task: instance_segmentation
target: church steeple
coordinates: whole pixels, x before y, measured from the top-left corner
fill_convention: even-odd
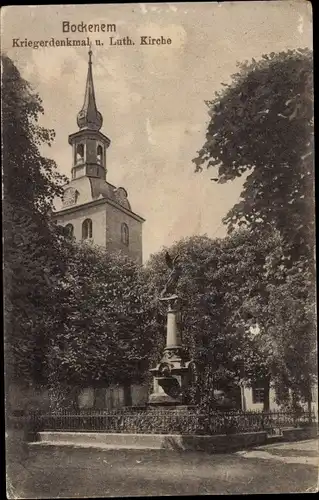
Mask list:
[[[93,130],[98,130],[102,127],[103,119],[101,113],[97,110],[94,87],[92,71],[92,51],[90,48],[89,53],[88,70],[87,77],[85,93],[84,102],[83,106],[77,116],[77,123],[80,129],[84,129],[85,128]]]
[[[76,179],[83,176],[100,178],[105,180],[107,171],[106,166],[106,151],[110,144],[110,139],[100,132],[103,121],[102,114],[98,111],[96,103],[92,70],[92,52],[90,48],[89,54],[88,69],[83,106],[77,116],[77,122],[79,129],[77,132],[69,136],[69,143],[73,149],[72,179]]]

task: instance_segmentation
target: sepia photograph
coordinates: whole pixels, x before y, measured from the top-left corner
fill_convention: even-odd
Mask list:
[[[4,333],[5,493],[8,499],[88,498],[287,493],[317,493],[319,460],[315,233],[313,39],[312,4],[306,0],[249,1],[6,6],[1,9],[1,101]]]

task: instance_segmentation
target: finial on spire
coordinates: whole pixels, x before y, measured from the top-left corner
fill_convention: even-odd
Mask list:
[[[98,130],[102,127],[103,119],[101,114],[97,109],[95,98],[92,70],[92,54],[91,43],[90,48],[88,53],[89,57],[87,79],[85,92],[84,103],[82,108],[77,117],[77,123],[80,129],[87,128],[87,129]]]

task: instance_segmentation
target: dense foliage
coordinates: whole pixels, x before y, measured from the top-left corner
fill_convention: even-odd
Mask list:
[[[59,257],[61,242],[63,238],[58,229],[50,223],[49,214],[53,197],[61,195],[61,184],[65,181],[57,172],[55,163],[41,155],[40,146],[44,144],[50,145],[55,133],[38,125],[38,116],[43,113],[41,99],[32,90],[9,58],[2,55],[2,126],[3,197],[4,275],[5,297],[5,345],[6,367],[9,376],[24,381],[42,379],[43,359],[42,352],[48,341],[49,332],[46,327],[47,318],[50,314],[50,276],[63,272],[63,262]]]
[[[183,341],[196,365],[194,402],[214,402],[214,389],[225,389],[230,390],[234,382],[238,384],[241,379],[257,379],[260,375],[261,365],[259,356],[254,352],[257,361],[249,363],[250,371],[243,375],[242,370],[242,357],[253,356],[248,343],[248,337],[241,321],[241,313],[245,306],[246,296],[254,290],[255,280],[260,280],[265,256],[263,253],[257,260],[258,252],[262,253],[260,248],[256,248],[254,238],[249,242],[249,234],[235,235],[224,240],[213,240],[205,236],[187,238],[178,242],[169,249],[171,255],[179,254],[182,276],[178,285],[178,292],[182,299]],[[149,316],[151,322],[148,326],[149,331],[162,332],[157,341],[156,359],[160,356],[165,340],[165,311],[160,312],[160,306],[158,301],[159,293],[163,287],[167,273],[164,256],[166,248],[153,256],[143,270],[147,297],[146,302],[150,304],[152,312]],[[243,324],[249,328],[248,322]]]
[[[313,153],[314,149],[313,134],[313,64],[311,52],[308,48],[264,55],[259,61],[246,62],[239,64],[239,72],[232,76],[232,81],[216,94],[214,99],[208,102],[210,119],[207,131],[205,144],[194,161],[198,171],[205,165],[216,170],[218,183],[223,183],[247,174],[240,200],[224,218],[231,232],[237,225],[246,225],[262,233],[267,225],[277,228],[281,233],[285,243],[285,253],[295,261],[304,257],[313,258],[314,212],[313,186],[314,176]]]
[[[87,243],[73,244],[72,249],[68,251],[68,268],[63,278],[54,289],[53,302],[56,311],[55,320],[52,326],[55,333],[51,343],[49,372],[52,383],[66,384],[80,387],[132,382],[140,381],[148,368],[148,354],[151,349],[151,337],[144,335],[143,322],[143,303],[141,299],[139,276],[139,265],[125,255],[118,252],[114,253]]]
[[[269,249],[263,274],[249,276],[243,291],[246,297],[243,303],[260,334],[246,339],[251,343],[251,353],[261,353],[264,361],[261,365],[264,374],[271,377],[281,401],[287,397],[287,389],[291,388],[295,399],[310,400],[309,393],[316,371],[315,307],[314,240],[313,85],[312,77],[313,69],[312,53],[308,48],[265,55],[258,61],[239,63],[239,72],[232,76],[231,81],[208,102],[210,120],[207,130],[205,143],[194,160],[198,172],[205,166],[215,170],[217,175],[213,180],[222,184],[245,175],[245,181],[240,200],[225,217],[224,221],[228,226],[229,233],[243,227],[250,229],[257,246],[263,241],[277,240],[278,244]],[[238,313],[235,307],[234,311],[245,330],[246,317],[241,307]],[[254,355],[248,358],[245,351],[245,374],[254,364]],[[254,250],[249,244],[246,248],[246,256],[254,256]],[[253,293],[245,294],[247,286],[252,287]],[[235,300],[234,293],[229,293],[230,302]],[[231,281],[234,276],[230,265]]]
[[[311,281],[310,276],[293,268],[287,271],[281,264],[283,243],[279,233],[270,232],[259,240],[252,231],[240,230],[219,241],[197,236],[182,240],[168,249],[171,255],[180,254],[180,264],[182,268],[182,276],[178,285],[178,292],[182,298],[183,340],[196,364],[196,382],[193,402],[200,402],[205,406],[214,405],[214,389],[232,391],[234,385],[260,383],[264,385],[267,395],[270,380],[275,384],[278,395],[278,402],[285,403],[288,389],[292,389],[298,396],[298,400],[307,401],[316,370],[315,356],[316,348],[314,329],[314,310],[308,291]],[[165,343],[165,311],[160,312],[158,297],[167,275],[163,250],[152,257],[144,269],[145,304],[150,304],[148,332],[160,332],[156,342],[155,359],[158,360]],[[269,402],[266,397],[265,409]]]

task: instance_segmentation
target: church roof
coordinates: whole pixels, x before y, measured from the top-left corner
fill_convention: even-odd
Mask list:
[[[69,182],[63,187],[64,191],[64,194],[62,202],[62,206],[58,203],[61,206],[56,207],[56,211],[58,212],[67,208],[76,206],[79,207],[85,204],[91,203],[98,200],[104,199],[113,202],[127,210],[132,212],[131,206],[128,197],[127,191],[122,187],[117,187],[109,183],[103,179],[91,177],[83,176],[77,179],[74,179]]]
[[[102,126],[103,122],[103,118],[100,112],[97,110],[94,87],[92,71],[92,52],[90,49],[89,54],[88,69],[84,101],[83,107],[80,111],[77,116],[77,123],[80,129],[100,130]]]
[[[127,209],[131,211],[131,207],[127,195],[128,197],[126,190],[122,187],[117,188],[111,184],[102,179],[96,178],[91,177],[90,180],[92,196],[92,199],[105,198],[109,199],[117,203]]]
[[[126,190],[122,187],[117,188],[113,185],[103,180],[96,178],[91,178],[84,176],[80,178],[72,180],[64,186],[64,193],[63,200],[57,199],[55,205],[54,216],[79,209],[83,210],[84,207],[105,202],[111,204],[140,222],[144,222],[144,219],[140,216],[132,211],[127,195]]]

